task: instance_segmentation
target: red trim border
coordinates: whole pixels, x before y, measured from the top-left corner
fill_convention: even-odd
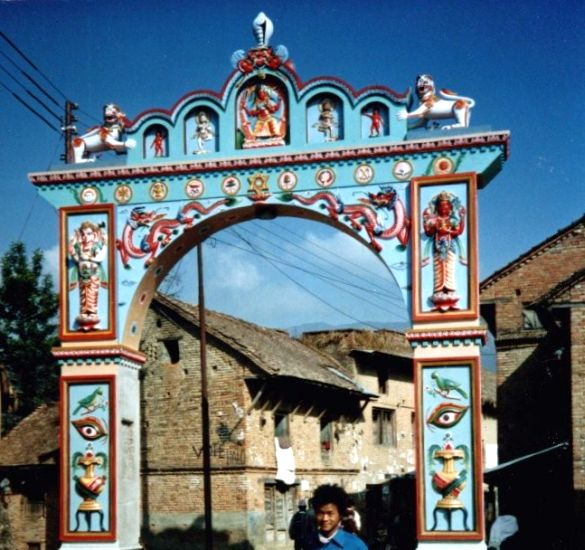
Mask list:
[[[417,539],[423,541],[433,541],[437,542],[446,540],[461,541],[479,541],[484,540],[484,513],[481,420],[481,395],[480,362],[479,357],[463,357],[457,358],[414,360],[414,371],[417,419],[415,426],[416,454],[416,513]],[[422,404],[422,397],[424,389],[422,382],[422,368],[448,367],[446,366],[468,366],[470,370],[470,383],[472,394],[470,399],[472,419],[472,430],[473,465],[474,495],[473,495],[475,522],[474,528],[469,531],[429,531],[425,529],[425,515],[424,484],[427,473],[422,434],[424,422]]]
[[[78,376],[61,376],[60,383],[60,425],[59,436],[60,458],[60,485],[59,504],[60,508],[59,537],[62,542],[115,541],[117,537],[116,530],[116,509],[117,505],[116,470],[116,375],[80,375]],[[71,470],[69,444],[69,423],[70,419],[69,410],[68,389],[71,384],[105,383],[109,385],[108,397],[109,401],[109,433],[108,437],[109,453],[109,474],[108,478],[109,486],[109,524],[110,530],[105,532],[82,532],[74,533],[69,530],[70,508],[69,503]]]
[[[412,262],[411,266],[412,288],[412,306],[413,322],[417,323],[426,322],[444,322],[464,320],[478,320],[479,312],[478,252],[477,241],[477,173],[471,172],[451,175],[413,178],[411,186]],[[467,213],[466,228],[467,237],[466,242],[469,274],[468,279],[468,308],[464,310],[454,310],[442,312],[428,311],[423,311],[422,303],[425,298],[422,294],[421,253],[421,236],[422,226],[421,219],[423,207],[420,203],[420,190],[427,186],[447,186],[460,183],[467,185],[467,194],[466,209]]]
[[[60,304],[59,337],[61,341],[86,341],[112,339],[116,337],[116,310],[115,245],[115,220],[113,203],[81,206],[65,207],[59,209],[60,271]],[[69,330],[69,291],[67,287],[67,248],[68,242],[67,221],[70,216],[84,213],[91,214],[106,214],[108,221],[108,280],[109,284],[108,325],[106,329],[87,332]]]

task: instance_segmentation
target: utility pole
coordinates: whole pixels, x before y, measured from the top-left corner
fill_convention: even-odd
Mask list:
[[[77,119],[72,112],[78,109],[78,105],[76,103],[66,100],[65,107],[64,125],[62,127],[64,134],[64,145],[65,149],[62,158],[67,165],[73,163],[73,151],[72,147],[74,138],[77,132],[77,129],[74,123],[78,120]]]
[[[205,304],[203,258],[202,243],[198,243],[197,250],[199,318],[200,332],[200,354],[202,433],[203,455],[204,499],[205,530],[206,550],[213,550],[212,505],[211,466],[211,449],[209,423],[209,411],[206,356],[206,327]]]

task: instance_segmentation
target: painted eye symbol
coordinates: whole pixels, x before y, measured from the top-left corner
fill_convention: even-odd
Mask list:
[[[107,430],[100,419],[92,416],[89,416],[75,420],[71,422],[82,437],[87,440],[98,440],[108,435]]]
[[[441,403],[435,407],[435,408],[428,417],[426,421],[429,424],[439,428],[446,429],[455,426],[463,418],[469,407],[470,406],[461,405],[454,403]]]

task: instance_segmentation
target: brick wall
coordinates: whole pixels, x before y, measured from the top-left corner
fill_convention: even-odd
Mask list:
[[[572,444],[572,456],[560,456],[552,463],[541,463],[538,473],[529,474],[527,468],[500,488],[500,513],[513,513],[519,516],[521,525],[546,523],[557,526],[557,535],[550,530],[535,537],[531,544],[544,548],[568,547],[585,548],[585,535],[572,529],[585,521],[585,439],[582,435],[585,427],[585,338],[585,295],[582,285],[572,282],[563,293],[554,297],[552,305],[561,308],[545,314],[552,323],[545,323],[543,328],[529,330],[523,326],[523,308],[542,297],[585,267],[585,221],[581,219],[491,277],[481,284],[481,302],[495,305],[497,365],[499,459],[505,461],[566,441]],[[544,487],[554,487],[554,500],[559,504],[553,507]],[[578,537],[570,542],[572,535]]]
[[[566,234],[560,234],[535,250],[532,255],[520,259],[518,263],[483,282],[480,290],[482,302],[492,302],[496,304],[496,319],[498,334],[516,331],[522,328],[522,305],[532,302],[577,271],[584,268],[585,248],[585,221],[575,224]]]
[[[290,489],[290,499],[308,498],[320,483],[338,483],[359,500],[365,493],[366,483],[382,481],[387,473],[399,474],[413,468],[411,425],[413,400],[411,383],[396,381],[385,406],[397,409],[398,436],[396,448],[378,447],[372,443],[371,414],[367,409],[363,418],[331,414],[347,396],[323,390],[289,391],[285,385],[280,396],[272,390],[250,407],[262,382],[253,384],[245,380],[258,375],[258,368],[240,354],[208,334],[207,354],[211,442],[213,521],[217,549],[248,541],[256,550],[293,547],[287,537],[279,542],[265,542],[265,485],[274,483],[276,471],[275,442],[275,413],[289,412],[290,441],[295,455],[297,484]],[[151,310],[146,319],[141,348],[148,358],[143,370],[142,393],[142,467],[143,537],[149,549],[162,548],[171,542],[173,549],[202,547],[203,513],[202,446],[200,410],[200,383],[199,342],[191,327],[177,323]],[[332,449],[322,453],[321,438],[322,419],[331,417]]]
[[[28,550],[28,543],[41,543],[41,550],[56,550],[59,545],[57,538],[58,534],[57,499],[56,488],[45,495],[44,500],[36,499],[29,499],[26,495],[15,493],[5,495],[4,500],[6,504],[4,522],[8,525],[11,532],[12,544],[11,550]]]

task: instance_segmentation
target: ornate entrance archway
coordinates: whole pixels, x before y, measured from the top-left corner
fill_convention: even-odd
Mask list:
[[[216,231],[246,219],[296,215],[330,223],[362,241],[390,267],[400,287],[413,322],[408,337],[413,347],[417,402],[417,507],[420,547],[438,543],[483,546],[483,523],[480,420],[479,355],[486,333],[479,323],[477,228],[477,191],[489,183],[507,158],[508,131],[475,133],[467,127],[473,100],[446,93],[438,100],[429,74],[419,78],[416,89],[421,107],[408,111],[410,91],[400,94],[380,85],[358,90],[335,78],[317,78],[303,84],[292,67],[285,47],[269,47],[270,21],[261,13],[254,23],[258,46],[233,53],[234,69],[220,93],[192,91],[170,109],[146,111],[129,123],[116,105],[105,106],[103,127],[71,141],[71,157],[75,162],[61,169],[29,175],[41,195],[60,211],[61,283],[60,347],[54,351],[62,369],[61,432],[61,538],[68,548],[139,548],[140,510],[139,370],[144,358],[138,349],[144,317],[157,286],[180,257]],[[92,155],[110,150],[126,154],[93,162]],[[432,129],[445,117],[455,121],[445,132]],[[408,125],[412,118],[431,126],[412,132]],[[96,451],[95,441],[107,436],[107,444]]]

